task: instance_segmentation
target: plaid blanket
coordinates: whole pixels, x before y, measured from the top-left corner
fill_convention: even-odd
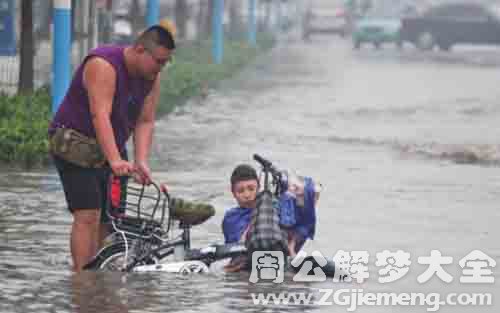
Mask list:
[[[278,200],[274,198],[271,192],[262,192],[258,195],[257,202],[257,208],[253,212],[251,223],[246,244],[250,255],[255,251],[282,251],[287,255],[287,232],[280,227],[279,206]]]

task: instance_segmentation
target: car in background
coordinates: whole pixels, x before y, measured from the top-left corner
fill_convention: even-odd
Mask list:
[[[446,51],[450,50],[453,45],[461,43],[474,44],[500,44],[500,14],[497,7],[490,7],[475,3],[469,2],[465,3],[450,3],[434,6],[430,8],[420,16],[403,18],[401,29],[401,40],[411,42],[417,47],[422,50],[430,50],[437,46],[442,50]]]
[[[388,14],[384,12],[379,12],[375,11],[370,13],[356,21],[352,34],[353,46],[356,49],[360,49],[363,43],[372,43],[377,49],[380,48],[383,43],[396,43],[401,49],[402,43],[400,38],[401,20],[399,16],[395,14]]]
[[[310,39],[311,35],[320,33],[327,34],[336,34],[344,37],[348,32],[348,15],[342,6],[332,7],[320,7],[313,4],[310,4],[306,9],[303,19],[302,29],[303,39]],[[310,2],[314,4],[314,1]]]
[[[358,18],[354,25],[352,35],[353,45],[355,49],[360,49],[363,43],[371,43],[378,49],[385,43],[394,43],[400,48],[402,48],[403,43],[400,36],[400,32],[402,25],[401,19],[405,16],[417,15],[417,9],[413,6],[407,3],[399,6],[391,2],[385,2],[385,6],[378,6],[369,11],[363,16]]]

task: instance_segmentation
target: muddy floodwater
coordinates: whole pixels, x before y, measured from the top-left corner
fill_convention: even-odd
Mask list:
[[[250,157],[258,152],[282,167],[295,169],[322,182],[324,187],[317,211],[318,221],[316,238],[305,245],[306,252],[320,251],[329,260],[339,251],[365,251],[369,256],[365,263],[369,275],[363,283],[305,282],[286,281],[281,284],[266,283],[259,286],[249,283],[248,274],[183,276],[170,274],[70,273],[69,234],[72,215],[65,209],[64,196],[54,169],[31,172],[1,170],[0,182],[0,312],[274,312],[347,312],[349,293],[343,293],[340,303],[329,297],[330,304],[254,304],[252,298],[256,293],[314,294],[317,301],[324,290],[356,289],[368,293],[417,293],[442,295],[439,312],[498,312],[500,283],[462,283],[459,279],[466,274],[459,262],[475,250],[482,252],[484,275],[498,280],[498,272],[500,227],[500,52],[497,48],[456,46],[451,53],[423,52],[410,48],[400,51],[395,48],[353,50],[349,42],[330,37],[315,37],[310,43],[285,38],[277,48],[210,93],[206,99],[194,99],[171,115],[157,122],[152,159],[155,180],[168,182],[173,193],[196,200],[208,201],[217,207],[217,215],[192,232],[193,247],[223,241],[220,226],[225,209],[234,205],[229,187],[229,176],[233,167],[242,162],[255,164]],[[381,258],[383,250],[409,253],[409,271],[395,282],[381,283],[379,270],[394,259]],[[359,306],[355,312],[426,312],[437,305],[434,297],[428,297],[429,303],[418,305]],[[491,294],[493,305],[479,307],[452,304],[444,298],[451,294]],[[441,267],[453,280],[445,283],[447,275],[434,273],[424,282],[419,282],[429,267],[421,257],[430,256],[433,249],[452,260]]]

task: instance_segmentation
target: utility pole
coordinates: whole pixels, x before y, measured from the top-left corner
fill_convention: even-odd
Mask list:
[[[88,9],[89,11],[89,22],[88,27],[89,35],[88,39],[89,41],[88,46],[89,44],[89,50],[94,48],[97,47],[98,43],[98,35],[97,14],[97,9],[95,1],[91,0],[90,0]]]
[[[21,35],[20,68],[20,72],[18,86],[18,93],[27,93],[33,91],[34,85],[34,47],[33,24],[33,3],[30,1],[23,1],[21,5]]]
[[[53,61],[52,106],[52,113],[56,112],[69,86],[71,67],[71,0],[54,0],[54,18]]]
[[[256,44],[256,0],[247,0],[249,1],[248,12],[249,19],[248,20],[248,41],[251,46],[255,46]]]
[[[146,20],[147,24],[148,27],[154,25],[158,24],[159,20],[159,0],[148,0],[147,5],[147,16]]]
[[[212,11],[213,9],[212,32],[212,48],[213,62],[216,64],[222,64],[223,55],[224,33],[223,24],[224,4],[224,0],[213,0],[213,6]]]
[[[187,30],[188,8],[188,4],[186,0],[176,0],[175,3],[175,23],[178,31],[177,33],[178,38],[183,39],[187,38]]]
[[[78,28],[80,34],[79,39],[79,55],[78,60],[82,62],[89,49],[88,37],[89,33],[89,0],[79,0],[78,3],[78,10],[79,14],[77,14]]]

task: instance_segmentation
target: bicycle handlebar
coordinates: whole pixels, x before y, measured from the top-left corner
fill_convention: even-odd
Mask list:
[[[254,160],[260,163],[263,167],[267,168],[271,168],[273,166],[271,162],[268,160],[257,154],[254,154],[253,156]]]
[[[257,154],[254,154],[253,156],[254,160],[258,162],[263,167],[265,171],[269,171],[273,176],[278,176],[280,175],[280,171],[272,164],[272,162]]]

